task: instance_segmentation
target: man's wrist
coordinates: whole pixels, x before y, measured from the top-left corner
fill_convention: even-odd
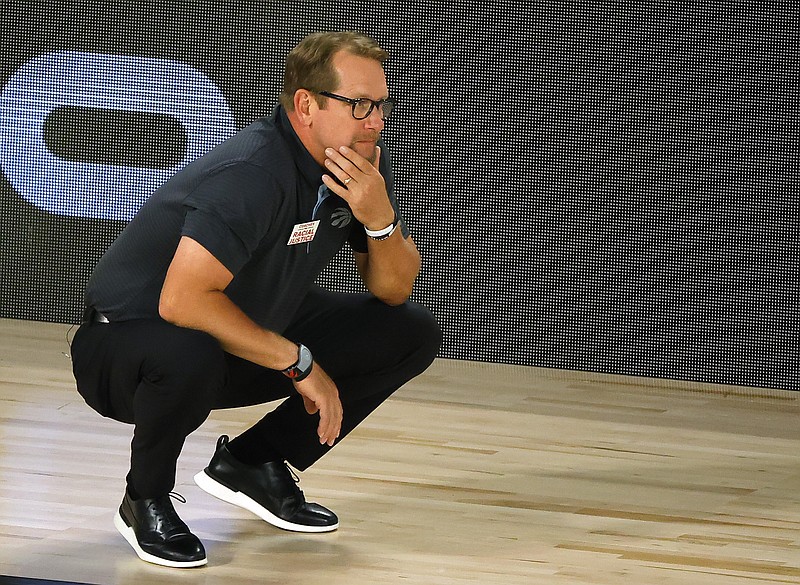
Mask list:
[[[395,217],[393,221],[387,226],[381,229],[377,230],[371,230],[365,226],[364,227],[366,233],[371,239],[380,241],[389,238],[394,232],[397,228],[399,224],[399,219]]]

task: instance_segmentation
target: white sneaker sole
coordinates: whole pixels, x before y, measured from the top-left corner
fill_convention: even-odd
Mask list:
[[[319,533],[332,532],[338,528],[338,523],[330,526],[311,526],[292,523],[278,517],[249,497],[241,492],[233,491],[212,478],[203,470],[194,476],[195,483],[206,492],[219,499],[247,510],[274,526],[287,531],[310,533]]]
[[[146,552],[140,547],[133,528],[128,526],[122,518],[118,510],[114,517],[114,524],[116,528],[134,550],[140,559],[153,564],[175,568],[188,568],[202,566],[207,564],[207,557],[197,561],[190,561],[182,562],[163,559]]]

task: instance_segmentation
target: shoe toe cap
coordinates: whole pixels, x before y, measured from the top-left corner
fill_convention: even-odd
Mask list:
[[[162,559],[177,562],[190,562],[202,560],[206,558],[206,553],[202,542],[192,533],[175,535],[157,542],[139,542],[144,551]]]
[[[325,527],[338,525],[338,518],[334,512],[318,504],[306,502],[297,510],[291,519],[292,522],[308,526],[314,526]]]

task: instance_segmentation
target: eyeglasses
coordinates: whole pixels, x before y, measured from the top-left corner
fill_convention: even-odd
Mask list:
[[[352,110],[352,117],[358,120],[363,120],[370,116],[375,107],[379,108],[380,113],[383,120],[387,120],[390,116],[395,106],[395,101],[391,99],[387,99],[375,101],[368,98],[350,98],[325,91],[321,91],[320,95],[351,104]]]

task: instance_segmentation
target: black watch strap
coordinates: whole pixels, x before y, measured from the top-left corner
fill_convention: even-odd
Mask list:
[[[309,349],[302,344],[298,344],[298,358],[296,363],[282,371],[283,374],[294,381],[300,381],[306,378],[311,373],[313,366],[313,357]]]

